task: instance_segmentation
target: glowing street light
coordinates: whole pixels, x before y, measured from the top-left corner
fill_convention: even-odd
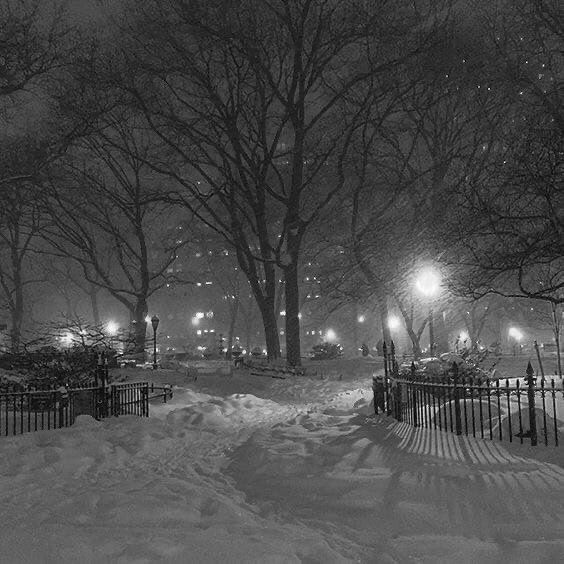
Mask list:
[[[119,325],[115,321],[111,320],[106,325],[106,331],[109,336],[113,336],[117,335],[119,329]]]
[[[358,318],[358,322],[360,323],[364,323],[366,319],[365,315],[359,315]]]
[[[326,331],[325,338],[327,342],[332,342],[336,341],[337,337],[337,336],[334,330],[333,329],[329,329]]]
[[[518,329],[514,327],[510,327],[508,332],[509,336],[513,338],[517,341],[521,341],[523,337],[523,333]]]
[[[398,329],[400,327],[401,323],[398,317],[394,315],[392,315],[388,317],[388,322],[387,322],[389,329],[394,330]]]
[[[415,285],[418,292],[430,300],[438,294],[440,289],[441,281],[439,273],[435,269],[428,267],[422,270],[416,280]],[[432,306],[430,303],[429,308],[429,316],[428,314],[429,328],[430,353],[432,357],[434,353],[435,344],[433,320],[433,313]]]
[[[434,268],[427,267],[421,271],[416,280],[416,288],[424,296],[432,298],[433,296],[437,295],[440,288],[441,280],[439,273]]]
[[[519,345],[519,350],[521,349],[520,342],[523,338],[524,336],[523,334],[518,328],[514,327],[510,327],[508,331],[508,335],[514,339],[515,339],[515,343],[513,345],[513,356],[516,356],[516,351],[518,343]]]
[[[72,334],[70,332],[66,332],[61,338],[61,340],[65,345],[69,346],[72,344],[73,338]]]

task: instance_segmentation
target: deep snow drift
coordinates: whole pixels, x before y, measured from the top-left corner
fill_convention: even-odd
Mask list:
[[[507,450],[502,444],[416,429],[371,415],[369,381],[365,378],[275,380],[238,376],[227,379],[209,376],[175,389],[174,402],[151,407],[151,418],[124,417],[99,422],[82,415],[72,428],[0,439],[0,561],[9,563],[60,562],[105,562],[130,563],[169,562],[208,563],[469,562],[559,562],[564,551],[564,468],[560,465],[532,459],[525,448]]]

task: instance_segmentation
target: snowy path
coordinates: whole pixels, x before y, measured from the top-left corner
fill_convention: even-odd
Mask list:
[[[427,430],[418,430],[382,419],[372,424],[362,417],[310,415],[278,426],[270,432],[259,433],[235,451],[228,472],[235,480],[238,488],[249,493],[249,500],[265,509],[323,531],[330,545],[338,537],[343,537],[356,547],[349,556],[367,562],[417,561],[424,562],[558,562],[564,550],[564,468],[513,455],[498,444]]]
[[[173,402],[150,407],[153,417],[146,419],[129,416],[97,422],[85,416],[69,429],[34,433],[0,440],[0,561],[12,564],[72,563],[149,564],[156,562],[187,564],[331,564],[355,562],[374,563],[558,563],[564,550],[564,468],[508,451],[499,443],[462,438],[370,417],[371,392],[365,378],[276,381],[240,377],[209,379],[176,389]]]

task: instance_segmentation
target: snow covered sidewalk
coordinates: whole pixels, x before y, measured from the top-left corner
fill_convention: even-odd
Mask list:
[[[506,450],[501,444],[458,437],[449,434],[411,428],[384,418],[373,420],[370,406],[371,392],[362,379],[273,381],[240,379],[208,381],[188,389],[176,388],[173,402],[152,407],[149,420],[130,416],[98,422],[84,415],[71,428],[0,439],[0,559],[11,564],[43,562],[120,563],[285,563],[396,562],[557,563],[564,551],[564,468]]]
[[[268,512],[284,515],[287,520],[318,530],[339,547],[341,553],[364,562],[558,562],[564,549],[564,468],[513,455],[496,443],[459,437],[445,433],[412,428],[383,419],[369,424],[364,417],[343,417],[311,415],[279,425],[270,432],[261,432],[234,452],[228,474],[235,478],[237,487],[248,494],[249,500]]]

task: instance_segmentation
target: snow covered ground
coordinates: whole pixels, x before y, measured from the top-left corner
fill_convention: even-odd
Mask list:
[[[152,406],[149,420],[130,416],[98,422],[83,415],[72,428],[0,439],[0,561],[8,563],[74,562],[143,563],[158,562],[199,563],[408,563],[557,563],[564,553],[564,451],[541,447],[545,462],[531,457],[530,447],[477,440],[409,427],[391,420],[372,417],[370,380],[363,376],[344,375],[281,380],[238,374],[231,377],[207,376],[191,382],[183,376],[161,371],[143,375],[178,385],[172,403]]]

